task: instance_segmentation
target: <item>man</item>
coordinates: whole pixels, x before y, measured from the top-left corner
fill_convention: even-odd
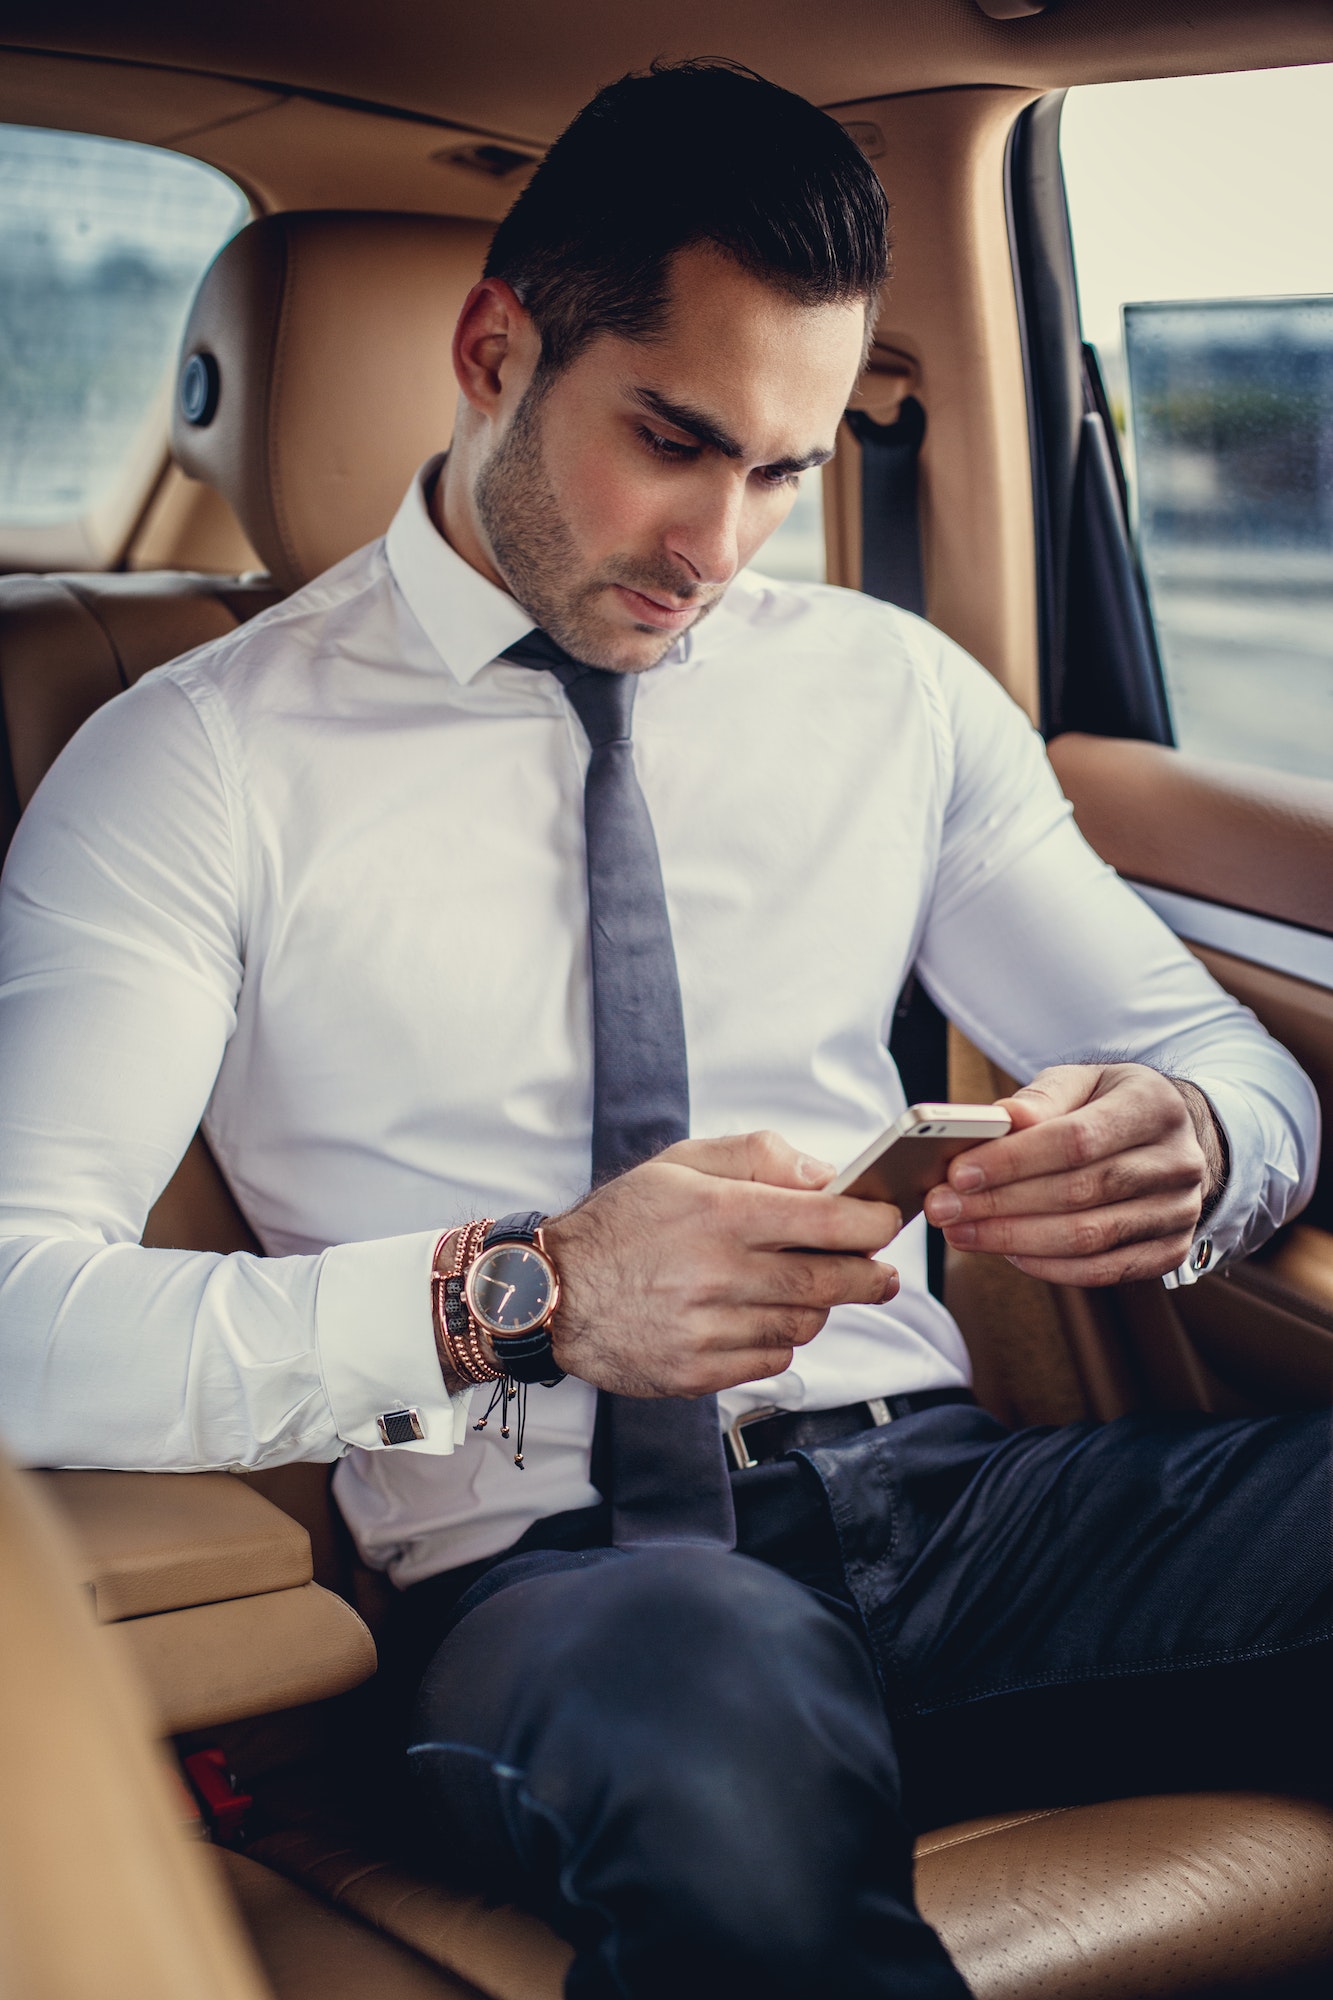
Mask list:
[[[611,86],[570,126],[500,230],[454,335],[461,408],[451,453],[424,468],[388,535],[271,613],[145,681],[89,724],[55,768],[15,843],[3,903],[5,1425],[11,1448],[35,1462],[188,1467],[342,1457],[334,1486],[364,1556],[391,1572],[431,1650],[409,1752],[450,1863],[544,1910],[578,1945],[570,1994],[958,1995],[966,1989],[910,1899],[913,1827],[984,1807],[1195,1782],[1326,1783],[1310,1760],[1330,1627],[1327,1422],[1137,1421],[1011,1436],[970,1402],[959,1334],[925,1286],[920,1228],[895,1243],[897,1211],[821,1192],[902,1106],[885,1032],[913,964],[952,1017],[1018,1076],[1011,1135],[957,1161],[929,1208],[958,1247],[1003,1251],[1035,1276],[1088,1285],[1170,1273],[1249,1249],[1307,1194],[1318,1144],[1306,1079],[1079,841],[1030,728],[986,674],[921,622],[843,591],[771,585],[745,567],[787,510],[799,472],[826,459],[863,356],[888,258],[883,193],[836,123],[730,65],[677,65]],[[141,1250],[141,1223],[205,1107],[208,1137],[268,1256],[224,1258]],[[526,1403],[521,1472],[508,1410],[481,1421],[502,1361]],[[747,1467],[724,1479],[715,1394],[725,1420],[776,1407],[739,1434]],[[461,1227],[512,1211],[497,1237]]]

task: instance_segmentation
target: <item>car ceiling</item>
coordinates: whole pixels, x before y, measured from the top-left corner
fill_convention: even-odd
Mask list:
[[[1333,10],[1325,0],[1054,0],[1040,17],[990,20],[977,0],[694,0],[490,0],[483,6],[445,0],[263,0],[184,6],[177,0],[0,0],[0,49],[38,49],[254,82],[396,110],[495,136],[547,143],[600,84],[657,56],[727,55],[829,106],[916,90],[989,83],[1036,86],[1333,59]]]

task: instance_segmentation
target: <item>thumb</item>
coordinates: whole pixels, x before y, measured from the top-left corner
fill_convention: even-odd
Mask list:
[[[1101,1073],[1100,1065],[1060,1065],[1042,1071],[1028,1083],[1009,1096],[997,1100],[997,1106],[1008,1111],[1013,1131],[1023,1130],[1067,1114],[1081,1107],[1094,1095]]]
[[[798,1190],[818,1190],[835,1176],[835,1166],[804,1153],[773,1131],[758,1132],[678,1142],[657,1157],[661,1160],[724,1178]]]

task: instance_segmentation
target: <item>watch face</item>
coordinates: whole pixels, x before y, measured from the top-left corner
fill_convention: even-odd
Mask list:
[[[545,1257],[525,1244],[501,1244],[477,1257],[469,1272],[466,1289],[468,1302],[477,1321],[500,1336],[514,1336],[538,1326],[547,1316],[555,1303],[556,1283],[553,1270]]]

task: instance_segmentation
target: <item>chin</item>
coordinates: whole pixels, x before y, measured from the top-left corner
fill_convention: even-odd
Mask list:
[[[633,657],[618,663],[622,671],[644,671],[659,664],[674,647],[683,633],[664,634],[657,628],[646,625],[632,627],[634,638],[640,642],[632,648]]]
[[[654,626],[634,623],[579,635],[581,643],[567,648],[575,657],[608,671],[641,672],[656,666],[677,642],[679,634],[665,634]]]

